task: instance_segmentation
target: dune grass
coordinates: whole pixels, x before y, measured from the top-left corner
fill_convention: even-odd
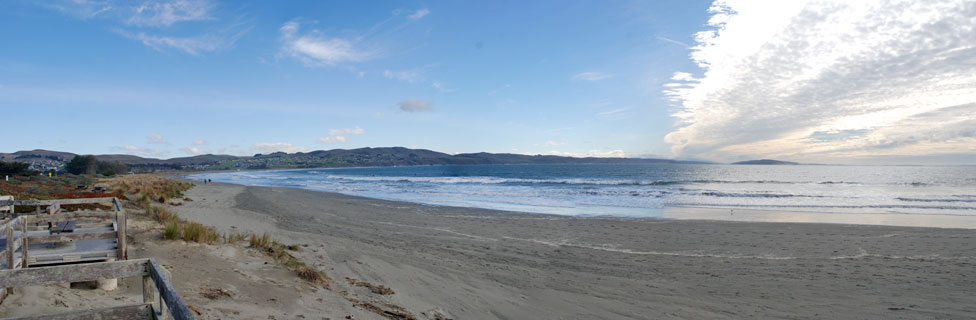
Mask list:
[[[150,175],[129,175],[108,179],[104,182],[113,190],[134,195],[136,205],[143,209],[148,217],[164,226],[163,231],[163,238],[169,240],[181,240],[206,244],[225,243],[234,244],[244,241],[248,241],[249,247],[264,252],[276,262],[292,270],[300,278],[311,283],[326,286],[331,280],[326,274],[306,264],[288,252],[301,250],[300,246],[294,245],[285,245],[273,239],[266,233],[259,235],[252,233],[244,233],[236,232],[225,234],[220,234],[214,229],[199,223],[185,220],[165,207],[167,199],[174,199],[183,198],[187,201],[193,201],[184,197],[183,192],[193,187],[191,183]]]
[[[181,181],[148,174],[132,174],[101,180],[110,189],[119,193],[138,195],[135,199],[137,204],[143,204],[151,202],[165,203],[168,199],[183,198],[183,192],[191,188],[194,184],[187,182]]]
[[[297,246],[291,245],[285,245],[271,238],[269,234],[265,233],[259,237],[257,234],[250,234],[250,247],[261,250],[274,260],[288,268],[294,272],[301,278],[311,283],[327,286],[331,279],[326,274],[311,267],[287,252],[291,248],[298,248]]]

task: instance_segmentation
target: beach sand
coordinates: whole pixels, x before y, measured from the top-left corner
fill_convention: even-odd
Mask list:
[[[221,232],[266,232],[288,244],[306,245],[294,254],[335,279],[327,290],[307,284],[257,251],[231,245],[205,246],[158,240],[152,232],[134,235],[136,256],[152,256],[172,270],[175,284],[187,302],[203,312],[202,319],[296,319],[385,319],[376,311],[391,310],[409,313],[419,319],[706,319],[777,318],[800,319],[976,319],[976,234],[975,230],[804,223],[773,223],[566,217],[413,204],[294,189],[215,184],[199,185],[186,193],[192,200],[172,209],[187,219],[217,227]],[[234,295],[214,300],[204,298],[197,292],[214,287],[227,289]],[[11,315],[10,306],[29,307],[22,299],[0,305],[0,316]],[[392,288],[393,294],[373,293],[363,282]],[[51,295],[57,288],[25,288],[34,295]],[[138,290],[137,283],[123,282],[119,293]],[[60,300],[77,306],[89,300]],[[68,294],[89,297],[101,294]]]
[[[391,287],[396,294],[379,297],[420,317],[437,311],[455,319],[590,319],[713,318],[976,318],[976,230],[849,225],[592,218],[577,218],[422,205],[287,188],[249,187],[218,184],[198,186],[188,192],[195,201],[178,208],[181,216],[226,230],[268,232],[288,242],[324,245],[322,254],[302,252],[303,258],[328,268],[324,270],[339,283],[332,289],[361,293],[363,288],[348,286],[342,279],[353,278]]]

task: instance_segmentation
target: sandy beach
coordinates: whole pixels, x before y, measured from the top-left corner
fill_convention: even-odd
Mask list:
[[[573,218],[464,208],[418,205],[295,189],[212,184],[195,186],[187,195],[196,200],[176,208],[181,216],[227,231],[267,232],[288,242],[320,247],[320,252],[305,251],[298,253],[337,280],[331,290],[400,306],[419,318],[496,319],[790,318],[795,319],[834,318],[883,319],[976,318],[976,235],[973,230],[825,224],[768,223],[594,218]],[[349,278],[387,286],[397,293],[378,296],[342,280]],[[357,311],[333,300],[331,311],[337,314]],[[280,299],[282,311],[303,304]],[[359,316],[377,318],[375,314],[364,313]]]
[[[764,318],[801,319],[970,319],[976,317],[976,236],[973,229],[924,228],[833,224],[601,218],[579,218],[414,204],[287,188],[255,187],[215,183],[199,184],[185,193],[190,200],[169,208],[184,218],[215,227],[220,231],[266,233],[282,242],[302,248],[291,253],[333,278],[327,289],[304,281],[257,249],[247,249],[247,243],[206,245],[162,240],[160,225],[138,214],[130,215],[130,258],[153,257],[171,272],[174,285],[200,319],[725,319]],[[0,317],[48,314],[76,309],[138,302],[142,294],[139,279],[125,279],[117,291],[105,292],[84,284],[72,284],[72,290],[54,286],[20,288],[0,306]]]

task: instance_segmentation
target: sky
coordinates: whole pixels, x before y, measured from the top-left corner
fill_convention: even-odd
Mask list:
[[[724,162],[761,158],[830,163],[976,164],[976,1],[380,1],[261,1],[173,0],[143,1],[69,0],[44,2],[6,1],[0,4],[0,112],[3,116],[0,153],[41,148],[85,154],[128,154],[158,158],[213,154],[250,155],[260,153],[399,146],[453,153],[477,152],[696,159]]]

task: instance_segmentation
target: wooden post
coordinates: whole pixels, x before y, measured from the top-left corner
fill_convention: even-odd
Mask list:
[[[102,279],[96,280],[98,288],[105,291],[115,291],[118,287],[118,278],[112,278],[108,279]],[[115,259],[106,259],[106,262],[110,263],[115,261]]]
[[[127,260],[126,243],[126,239],[127,219],[125,211],[121,211],[116,214],[117,237],[118,260]]]
[[[154,318],[159,318],[162,312],[161,306],[156,302],[156,294],[157,290],[154,285],[151,276],[147,275],[143,277],[143,303],[150,305],[155,316]]]
[[[4,233],[6,240],[5,249],[6,247],[7,269],[14,269],[14,241],[13,236],[14,234],[12,224],[15,224],[12,222],[5,226]]]
[[[28,268],[28,238],[27,219],[21,218],[22,230],[21,238],[22,240],[22,263],[21,268]]]
[[[12,225],[13,225],[15,221],[12,221],[6,225],[5,224],[4,233],[6,239],[5,250],[7,269],[15,269],[14,250],[15,252],[14,245],[15,240],[13,238],[14,233]],[[0,301],[2,301],[8,294],[13,293],[13,288],[0,288],[0,290],[4,290],[0,295]]]

